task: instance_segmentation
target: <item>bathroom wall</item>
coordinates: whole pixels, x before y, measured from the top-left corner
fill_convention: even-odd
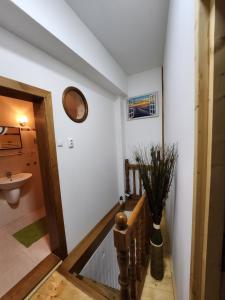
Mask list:
[[[51,91],[52,95],[53,113],[55,132],[57,145],[62,143],[64,147],[57,147],[57,153],[61,193],[67,243],[69,251],[86,235],[115,204],[119,198],[117,178],[117,164],[114,119],[114,106],[115,96],[109,93],[80,74],[38,49],[5,30],[0,27],[0,55],[1,75],[13,79]],[[69,86],[79,87],[86,97],[89,108],[89,115],[84,123],[74,123],[69,119],[64,111],[62,103],[62,96],[64,89]],[[68,146],[68,138],[74,138],[74,148],[69,150]]]
[[[142,95],[151,92],[159,92],[159,115],[158,117],[138,119],[134,120],[128,120],[127,113],[127,103],[128,102],[124,101],[124,125],[125,147],[125,157],[129,159],[129,160],[133,160],[133,154],[136,146],[143,145],[149,145],[153,143],[162,143],[162,83],[161,68],[155,68],[147,71],[132,75],[128,77],[128,96],[130,97]]]
[[[13,208],[8,205],[0,190],[0,227],[1,227],[33,211],[43,207],[44,203],[43,193],[39,165],[37,146],[35,142],[36,138],[35,125],[33,109],[33,104],[30,102],[13,99],[6,97],[0,96],[0,125],[20,127],[18,121],[18,117],[25,115],[28,119],[28,123],[25,127],[21,127],[21,131],[22,149],[4,150],[0,150],[0,177],[4,177],[7,171],[9,171],[13,174],[24,172],[32,173],[32,179],[24,185],[21,190],[21,197],[17,207]]]

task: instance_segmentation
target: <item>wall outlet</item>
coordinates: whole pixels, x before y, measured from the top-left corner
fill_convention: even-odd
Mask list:
[[[74,148],[74,142],[73,138],[68,138],[68,148],[71,148],[69,149]]]

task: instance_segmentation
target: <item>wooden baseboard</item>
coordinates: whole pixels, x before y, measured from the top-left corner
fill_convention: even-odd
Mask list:
[[[43,279],[60,261],[60,259],[56,256],[53,254],[51,254],[46,258],[39,264],[29,273],[19,282],[8,292],[0,299],[2,300],[17,300],[24,299]]]

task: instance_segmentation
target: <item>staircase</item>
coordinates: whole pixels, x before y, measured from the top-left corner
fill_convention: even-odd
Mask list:
[[[96,281],[95,281],[83,276],[77,275],[77,278],[88,285],[89,286],[93,288],[98,294],[104,297],[106,298],[104,299],[114,300],[119,299],[119,296],[120,294],[118,289],[112,288]]]
[[[35,300],[58,299],[63,300],[77,300],[75,299],[84,300],[94,299],[97,300],[114,300],[119,299],[119,291],[96,282],[84,277],[81,278],[80,276],[72,278],[65,275],[64,271],[59,269],[51,274],[49,278],[42,284],[40,288],[30,294],[26,299]]]
[[[71,252],[61,265],[49,274],[25,299],[40,300],[53,299],[68,300],[78,299],[115,300],[113,299],[127,300],[131,299],[136,300],[140,299],[145,279],[149,258],[149,230],[150,226],[148,217],[149,213],[145,194],[142,194],[142,184],[139,170],[137,165],[131,164],[126,159],[125,163],[126,177],[126,192],[127,196],[125,205],[116,204],[111,210],[88,234]],[[130,179],[132,183],[132,189],[130,189]]]

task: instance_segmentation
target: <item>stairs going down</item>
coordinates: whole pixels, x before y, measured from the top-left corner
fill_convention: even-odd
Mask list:
[[[116,289],[105,285],[103,284],[88,278],[80,275],[76,275],[76,279],[77,278],[88,285],[89,286],[95,289],[95,291],[101,295],[102,296],[106,298],[104,299],[115,300],[119,299],[119,294],[120,296],[119,290]]]

